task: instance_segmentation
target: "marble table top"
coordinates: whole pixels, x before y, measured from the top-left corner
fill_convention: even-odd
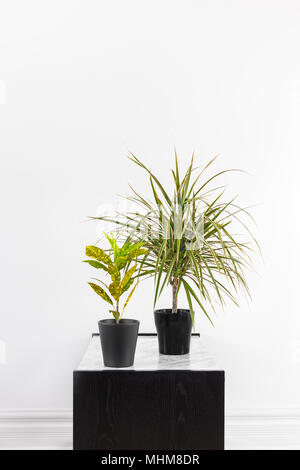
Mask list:
[[[191,341],[190,353],[185,355],[165,355],[159,354],[158,347],[158,341],[156,336],[139,336],[137,342],[134,366],[130,367],[113,369],[115,368],[104,367],[99,336],[95,334],[92,338],[78,368],[79,371],[127,370],[142,371],[169,370],[222,370],[216,364],[214,360],[209,353],[202,337],[196,336],[192,336]]]

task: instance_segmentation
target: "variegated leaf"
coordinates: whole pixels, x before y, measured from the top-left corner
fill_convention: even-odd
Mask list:
[[[133,267],[129,269],[123,278],[120,285],[122,290],[126,285],[127,283],[131,278],[135,271],[137,267],[137,265],[134,265]]]
[[[123,313],[128,303],[136,288],[138,284],[138,280],[135,285],[129,294],[127,298],[123,308]]]
[[[129,246],[129,251],[137,250],[138,249],[142,247],[145,243],[143,240],[142,242],[140,242],[133,244]]]
[[[140,249],[142,248],[134,250],[129,254],[128,259],[128,261],[134,260],[132,259],[139,257],[137,256],[145,255],[149,252],[148,251],[147,249]]]
[[[127,264],[130,260],[128,257],[128,255],[124,256],[121,256],[119,255],[115,262],[115,263],[119,270],[123,269]]]
[[[98,262],[100,261],[92,260],[85,260],[82,262],[87,263],[93,267],[98,269],[102,269],[106,271],[107,271],[107,267],[102,263]]]
[[[107,269],[109,274],[110,274],[112,281],[116,281],[118,284],[120,281],[120,272],[116,265],[114,264],[110,264],[109,266],[108,264],[108,269]]]
[[[129,241],[127,242],[125,242],[123,246],[120,248],[119,253],[119,257],[124,255],[129,252],[131,245]]]
[[[86,256],[93,258],[94,258],[99,261],[107,264],[111,264],[111,262],[110,258],[101,248],[94,246],[86,246]]]
[[[119,283],[115,281],[109,285],[109,290],[111,294],[114,298],[117,302],[118,301],[122,293],[122,290]]]
[[[89,283],[89,284],[96,293],[106,301],[112,305],[113,305],[113,303],[111,299],[105,291],[99,286],[93,283]]]
[[[114,317],[116,321],[117,319],[117,312],[114,310],[110,310],[110,314],[111,312]]]
[[[124,286],[122,289],[122,294],[128,290],[133,283],[134,281],[135,280],[131,278]]]

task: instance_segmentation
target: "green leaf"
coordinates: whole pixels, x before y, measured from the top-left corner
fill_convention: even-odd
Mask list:
[[[174,149],[175,157],[175,172],[177,173],[174,173],[176,186],[178,191],[180,185],[180,180],[178,164],[178,158],[176,150],[176,148]]]
[[[172,273],[172,272],[176,259],[175,255],[173,259],[173,260],[169,266],[165,278],[161,287],[160,290],[158,297],[160,297],[161,294],[165,286],[170,280]]]
[[[82,262],[87,263],[93,267],[98,269],[102,269],[106,271],[108,270],[106,266],[103,264],[95,260],[85,260]]]
[[[123,246],[119,249],[119,256],[121,256],[125,255],[130,251],[130,247],[132,246],[130,242],[131,241],[126,241],[128,242],[125,242]]]
[[[196,277],[198,281],[200,290],[202,290],[202,294],[203,292],[203,287],[202,289],[203,284],[203,280],[201,264],[199,262],[200,272],[198,268],[197,262],[192,251],[189,251],[189,256],[190,258],[195,271]]]
[[[166,255],[164,254],[158,270],[158,274],[157,278],[155,282],[155,291],[154,302],[154,306],[155,306],[157,301],[159,289],[160,283],[161,278],[163,270],[164,270],[164,266],[166,258]]]
[[[116,241],[114,237],[109,235],[105,233],[105,236],[108,241],[110,244],[113,250],[114,258],[115,261],[119,253],[119,249]]]
[[[121,256],[119,255],[115,262],[116,267],[120,270],[122,270],[128,263],[129,262],[128,255]]]
[[[110,264],[107,269],[109,274],[110,274],[112,281],[116,281],[118,284],[120,281],[120,272],[118,268],[115,264]]]
[[[124,286],[122,289],[122,294],[128,290],[133,283],[134,282],[134,278],[131,278]]]
[[[108,290],[109,290],[108,287],[108,285],[101,280],[97,278],[91,278],[97,281],[97,282],[101,282],[99,283],[101,284]]]
[[[152,178],[155,182],[161,191],[163,195],[169,206],[172,206],[172,204],[171,200],[168,195],[166,191],[156,176],[143,164],[139,161],[137,157],[135,157],[131,152],[131,156],[133,157],[129,157],[129,159],[143,168],[150,174]]]
[[[123,290],[126,285],[133,275],[137,267],[137,264],[136,264],[131,268],[129,269],[123,278],[120,284],[121,290]]]
[[[129,294],[126,300],[123,308],[123,312],[121,313],[123,313],[125,309],[128,304],[130,299],[134,292],[139,282],[138,280]]]
[[[105,291],[99,286],[93,283],[88,282],[90,283],[89,284],[95,292],[107,302],[113,305],[113,303],[111,299]]]
[[[139,267],[123,287],[122,292],[129,288],[134,279],[154,277],[154,305],[168,282],[175,277],[185,290],[188,301],[192,304],[196,301],[205,315],[210,319],[206,310],[207,301],[214,311],[214,294],[216,292],[221,303],[225,300],[236,302],[223,279],[235,288],[240,287],[249,294],[243,269],[251,266],[251,247],[248,243],[250,232],[246,223],[235,216],[237,212],[243,212],[240,216],[253,218],[246,210],[235,205],[232,199],[225,200],[224,186],[210,185],[216,178],[234,170],[219,171],[211,177],[202,179],[204,171],[216,160],[211,160],[194,179],[193,176],[195,169],[193,157],[181,181],[180,179],[179,160],[175,150],[175,164],[171,176],[173,187],[170,191],[138,158],[131,154],[129,158],[146,172],[152,201],[148,201],[132,189],[133,194],[127,198],[137,206],[129,213],[118,213],[118,217],[112,216],[93,218],[97,220],[112,221],[118,228],[118,239],[126,240],[114,263],[119,270],[129,271],[130,263],[134,258]],[[173,209],[176,204],[182,207],[182,235],[185,239],[180,238],[180,232],[176,230],[176,219]],[[196,228],[203,216],[203,233]],[[148,232],[146,241],[144,227],[152,227]],[[239,228],[242,228],[242,237],[246,233],[247,239],[240,238]],[[195,287],[190,287],[193,282],[199,291],[199,298]],[[257,243],[253,237],[249,242]],[[157,215],[157,205],[161,207]],[[108,262],[100,261],[108,265]]]
[[[188,290],[190,294],[191,294],[198,304],[208,319],[212,325],[213,327],[214,325],[212,321],[204,307],[197,296],[192,288],[187,282],[188,281],[182,280],[183,283],[186,290]]]
[[[182,201],[184,201],[186,197],[187,192],[189,187],[191,175],[193,168],[194,158],[194,154],[193,154],[190,165],[189,166],[183,181],[182,188]]]
[[[188,287],[187,289],[187,284],[183,279],[183,283],[187,298],[190,310],[190,312],[192,320],[193,328],[195,327],[194,318],[194,311],[193,307],[190,293]]]
[[[219,176],[226,173],[231,172],[236,172],[234,171],[242,172],[242,170],[236,169],[227,169],[229,170],[224,170],[214,175],[210,178],[196,191],[195,196],[200,193],[201,190],[214,179]]]
[[[117,322],[118,315],[116,310],[109,310],[110,312],[110,314],[111,312]]]
[[[150,176],[150,182],[152,189],[153,194],[157,205],[159,208],[164,205],[163,204],[161,200],[160,200],[156,191],[153,183],[153,179],[151,175]]]
[[[189,197],[193,190],[196,184],[203,173],[218,157],[218,155],[211,159],[202,170],[195,180],[191,186],[189,191],[188,196]]]
[[[128,250],[129,251],[131,251],[136,250],[140,248],[144,245],[145,245],[145,243],[143,240],[142,242],[131,244],[129,245]]]
[[[120,286],[119,282],[113,281],[109,286],[109,290],[114,299],[118,302],[120,297],[122,293],[122,290]]]
[[[133,259],[143,255],[145,255],[149,252],[148,251],[147,249],[139,249],[139,248],[130,252],[128,256],[128,261],[132,261]]]
[[[109,256],[100,248],[95,246],[86,246],[86,256],[93,258],[101,262],[103,262],[107,264],[111,264],[111,260]]]

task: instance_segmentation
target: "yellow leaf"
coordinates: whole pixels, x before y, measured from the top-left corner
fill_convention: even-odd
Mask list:
[[[137,286],[139,281],[137,281],[135,285],[129,294],[127,298],[123,308],[123,313],[133,293]]]
[[[119,283],[115,281],[109,285],[109,290],[111,294],[114,298],[117,302],[118,301],[122,293],[122,291]]]
[[[116,265],[115,264],[111,264],[109,265],[108,266],[108,273],[110,274],[112,281],[116,281],[118,284],[120,281],[120,272]]]
[[[94,258],[99,261],[103,262],[107,264],[111,264],[111,262],[110,258],[101,248],[94,246],[86,246],[86,256],[93,258]]]
[[[123,289],[131,278],[137,267],[137,263],[136,265],[129,269],[123,278],[120,285],[121,287],[121,289]]]
[[[99,286],[93,283],[89,283],[89,284],[96,293],[106,301],[112,305],[114,304],[106,292]]]

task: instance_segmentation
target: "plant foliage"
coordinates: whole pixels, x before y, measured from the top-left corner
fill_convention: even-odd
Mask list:
[[[134,284],[135,279],[134,274],[136,274],[138,265],[137,263],[138,257],[147,255],[148,251],[142,248],[145,242],[141,241],[134,243],[126,241],[120,249],[115,238],[106,234],[106,237],[111,247],[111,256],[97,246],[86,246],[86,257],[92,258],[84,261],[96,269],[104,270],[111,278],[111,282],[107,283],[97,279],[101,285],[94,283],[88,282],[92,289],[104,300],[109,303],[112,307],[110,311],[118,324],[133,293],[137,286],[138,281]],[[124,303],[122,311],[120,314],[120,299],[122,295],[130,289],[131,289]],[[130,267],[133,261],[135,261],[134,265]]]
[[[251,266],[252,243],[258,245],[242,216],[253,219],[247,208],[243,208],[237,205],[235,199],[223,201],[224,186],[210,187],[218,177],[227,172],[240,170],[222,170],[205,179],[205,172],[215,159],[211,160],[202,170],[195,175],[194,156],[182,178],[180,174],[177,155],[175,150],[175,167],[172,171],[173,189],[170,194],[155,174],[134,155],[130,154],[129,159],[147,173],[153,197],[152,201],[147,200],[132,188],[132,195],[127,198],[136,205],[137,211],[120,214],[116,217],[95,217],[94,219],[110,221],[118,225],[120,235],[127,240],[137,244],[141,239],[148,253],[143,259],[139,260],[140,266],[139,276],[153,276],[155,285],[154,296],[154,306],[166,285],[172,285],[172,312],[177,312],[177,300],[180,289],[184,289],[193,320],[195,303],[211,322],[211,318],[207,310],[207,304],[211,304],[213,311],[216,298],[223,306],[227,298],[237,305],[236,294],[239,286],[250,296],[244,273],[244,269]],[[247,237],[246,242],[233,231],[237,225]]]

